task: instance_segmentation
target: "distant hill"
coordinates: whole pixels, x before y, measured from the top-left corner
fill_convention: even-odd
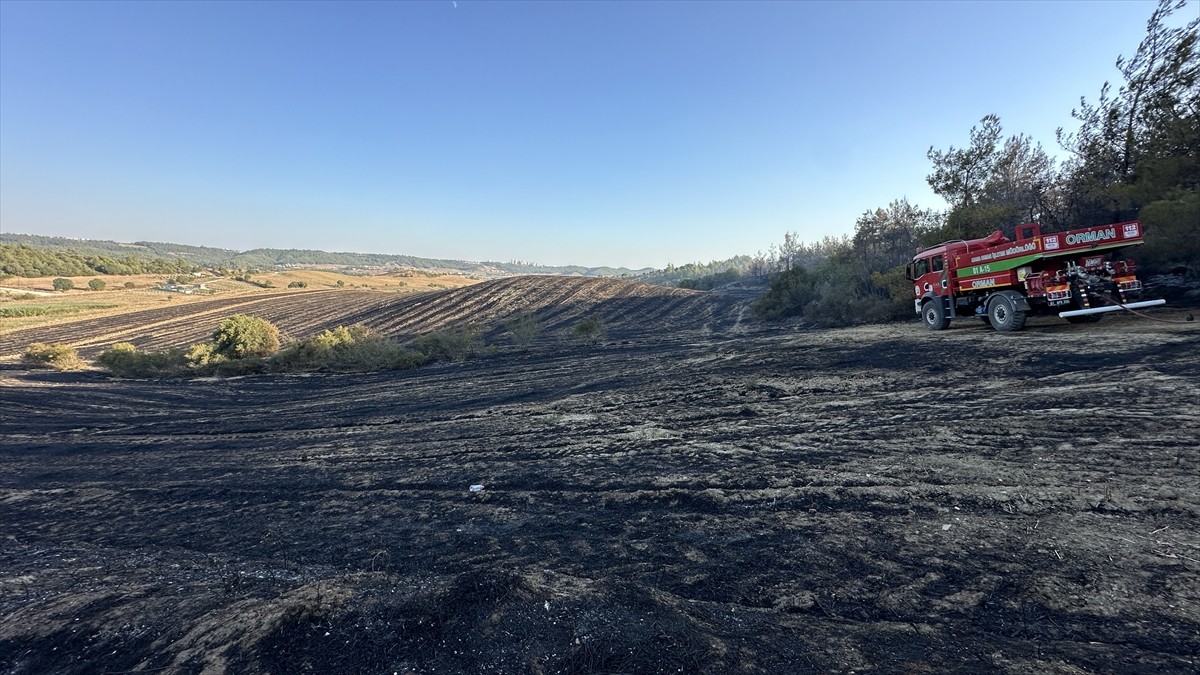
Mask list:
[[[160,242],[141,241],[126,243],[104,240],[80,239],[9,233],[0,233],[0,244],[22,245],[37,249],[62,252],[69,251],[81,257],[96,256],[123,259],[131,256],[139,260],[183,260],[189,265],[212,268],[249,269],[270,269],[279,267],[316,265],[341,267],[348,271],[372,271],[399,268],[458,273],[486,278],[533,274],[576,275],[600,277],[619,276],[635,276],[655,272],[650,268],[632,270],[625,268],[570,266],[546,266],[517,262],[480,262],[425,258],[401,255],[289,249],[255,249],[246,251]]]

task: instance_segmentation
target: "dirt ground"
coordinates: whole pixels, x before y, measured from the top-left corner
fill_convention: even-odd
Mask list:
[[[932,334],[917,323],[827,331],[736,325],[736,330],[628,333],[592,346],[555,342],[415,371],[361,375],[262,376],[228,379],[119,381],[97,374],[0,370],[0,542],[0,673],[827,673],[831,672],[1122,673],[1200,672],[1200,326],[1111,317],[1093,326],[1038,319],[1020,334],[1000,334],[969,321]]]

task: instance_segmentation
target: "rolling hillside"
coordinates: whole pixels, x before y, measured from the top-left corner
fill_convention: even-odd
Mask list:
[[[243,313],[263,317],[278,325],[286,340],[298,339],[338,325],[362,323],[404,342],[424,333],[473,325],[483,328],[489,341],[503,341],[505,322],[528,311],[542,324],[544,340],[566,336],[577,322],[598,315],[610,340],[646,334],[669,334],[701,330],[728,330],[739,323],[745,305],[724,295],[654,286],[624,279],[540,276],[527,276],[496,280],[457,289],[404,295],[347,289],[286,292],[257,297],[231,297],[158,308],[16,331],[0,337],[0,358],[14,358],[31,342],[68,343],[89,357],[115,342],[130,342],[143,349],[181,347],[207,339],[219,321],[232,314]]]
[[[598,277],[645,274],[654,271],[648,268],[633,270],[622,267],[565,265],[548,266],[527,262],[472,261],[428,258],[407,255],[380,253],[332,252],[317,250],[259,248],[245,251],[162,242],[141,241],[128,243],[105,240],[80,239],[11,233],[0,233],[0,247],[7,245],[29,246],[40,251],[72,254],[82,265],[85,258],[108,257],[110,267],[119,261],[142,266],[156,260],[161,266],[178,263],[190,266],[271,270],[284,267],[323,266],[363,270],[396,269],[403,268],[468,274],[489,278],[526,274],[573,274]],[[36,266],[27,264],[32,276],[65,273],[60,271],[35,273]],[[14,270],[10,272],[22,277],[27,275]],[[96,269],[96,273],[108,273],[102,269]],[[4,263],[4,256],[0,254],[0,263]]]

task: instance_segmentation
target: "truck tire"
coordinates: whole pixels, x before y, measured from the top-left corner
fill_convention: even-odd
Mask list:
[[[950,323],[950,318],[946,315],[944,303],[941,299],[936,297],[926,301],[922,307],[922,316],[924,324],[928,329],[936,331],[946,329]]]
[[[1001,332],[1009,332],[1021,330],[1024,326],[1027,318],[1027,312],[1017,309],[1016,304],[1013,299],[1003,294],[997,294],[989,301],[987,316],[993,328]]]

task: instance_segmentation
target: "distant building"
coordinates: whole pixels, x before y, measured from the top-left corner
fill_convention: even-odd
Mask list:
[[[208,293],[212,292],[203,283],[191,284],[182,284],[172,281],[167,281],[160,289],[170,292],[174,292],[187,294]]]

